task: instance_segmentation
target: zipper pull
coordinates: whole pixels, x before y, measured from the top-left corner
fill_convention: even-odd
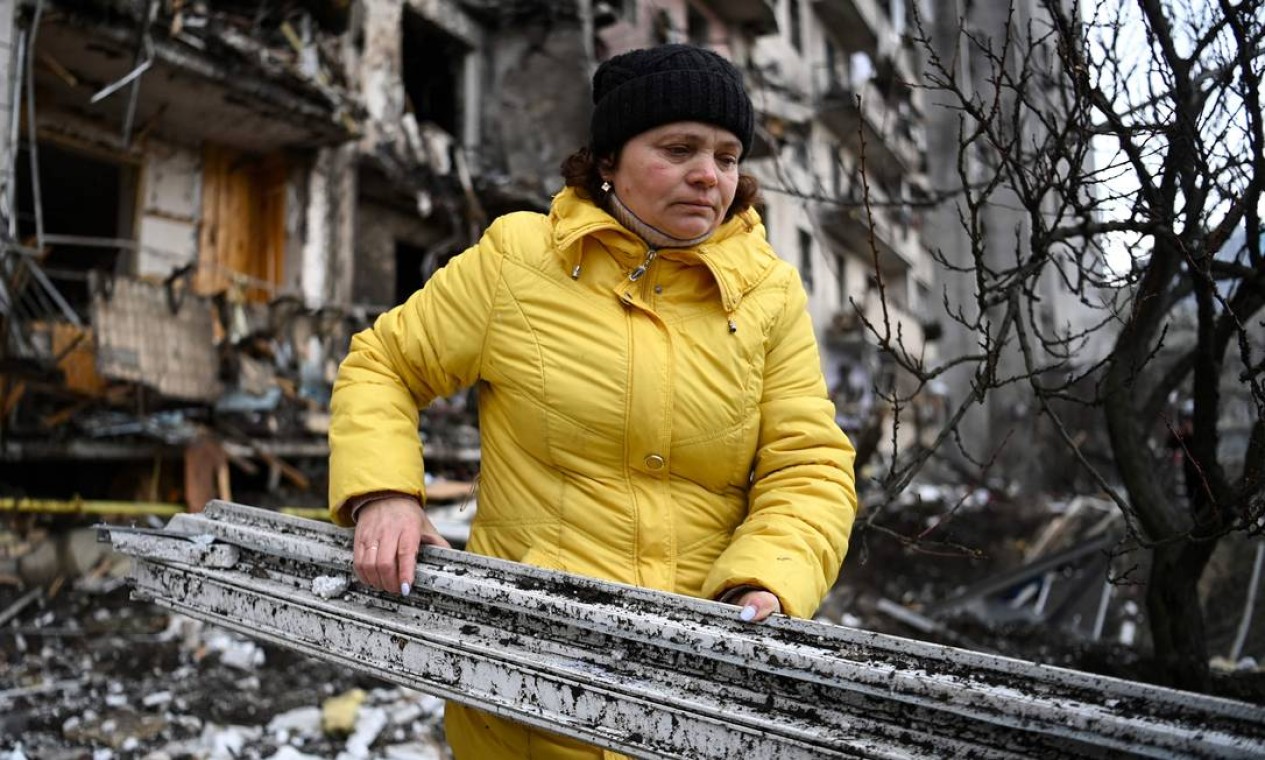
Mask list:
[[[635,269],[629,275],[629,280],[635,282],[645,275],[648,268],[653,262],[657,256],[657,248],[649,248],[644,261]]]

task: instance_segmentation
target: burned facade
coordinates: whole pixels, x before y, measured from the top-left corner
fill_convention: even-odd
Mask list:
[[[99,0],[24,0],[6,7],[0,20],[3,127],[0,132],[0,229],[3,245],[3,494],[10,509],[27,497],[118,499],[197,506],[213,495],[231,496],[235,484],[283,491],[278,500],[323,505],[324,428],[330,384],[350,334],[419,287],[436,268],[475,240],[491,217],[509,210],[547,207],[561,158],[582,143],[587,124],[587,70],[557,61],[585,61],[580,17],[570,5],[384,0],[272,3]],[[466,467],[477,457],[477,437],[457,403],[430,432],[437,464],[444,449]]]
[[[60,464],[89,456],[144,470],[141,492],[159,501],[195,501],[220,488],[206,467],[248,480],[252,461],[278,478],[272,457],[305,459],[319,480],[326,404],[333,373],[350,334],[411,293],[500,213],[545,208],[560,185],[559,163],[587,139],[590,75],[597,61],[631,48],[666,42],[693,42],[727,55],[744,71],[760,117],[749,166],[765,187],[762,212],[773,248],[800,269],[823,350],[823,367],[846,430],[860,440],[889,441],[892,426],[875,391],[896,381],[858,315],[876,322],[886,313],[912,353],[937,354],[936,282],[916,203],[929,192],[926,128],[931,115],[917,87],[920,63],[908,36],[908,4],[852,0],[841,5],[803,0],[569,2],[562,0],[316,0],[186,3],[169,0],[20,0],[0,16],[0,123],[0,226],[5,248],[4,462],[20,471],[35,458]],[[206,438],[235,444],[202,464],[164,468],[178,486],[163,490],[145,461],[180,461],[190,442]],[[42,491],[15,477],[15,496]],[[319,481],[305,490],[314,505],[323,499]],[[108,495],[76,483],[74,493]],[[465,418],[457,439],[473,439]]]

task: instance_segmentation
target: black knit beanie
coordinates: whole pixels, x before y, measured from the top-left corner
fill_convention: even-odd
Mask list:
[[[595,107],[591,122],[591,149],[599,156],[617,152],[631,138],[649,129],[677,121],[697,121],[717,125],[733,133],[741,141],[743,157],[748,154],[753,137],[754,117],[752,104],[743,87],[741,74],[734,65],[714,52],[690,45],[670,44],[623,53],[602,63],[593,77],[593,100]]]

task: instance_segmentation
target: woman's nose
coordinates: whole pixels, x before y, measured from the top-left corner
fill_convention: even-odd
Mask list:
[[[704,159],[696,162],[691,171],[689,179],[692,183],[701,184],[707,187],[711,187],[716,185],[718,180],[717,170],[713,163],[709,160]]]

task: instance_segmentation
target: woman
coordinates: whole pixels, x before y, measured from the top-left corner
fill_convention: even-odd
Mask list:
[[[834,422],[801,283],[794,269],[775,257],[754,209],[755,182],[737,169],[752,143],[754,113],[737,70],[721,57],[697,47],[671,45],[619,55],[595,73],[591,144],[563,164],[567,187],[555,198],[549,215],[517,212],[497,220],[478,243],[438,272],[424,288],[354,339],[333,392],[331,434],[331,505],[337,522],[355,525],[356,572],[371,586],[407,594],[419,543],[445,544],[424,513],[423,468],[417,433],[418,408],[478,382],[482,446],[480,503],[467,549],[476,553],[739,605],[742,620],[759,621],[776,612],[808,618],[830,588],[842,563],[856,506],[851,445]],[[445,720],[449,739],[457,758],[599,757],[602,751],[450,703]]]

